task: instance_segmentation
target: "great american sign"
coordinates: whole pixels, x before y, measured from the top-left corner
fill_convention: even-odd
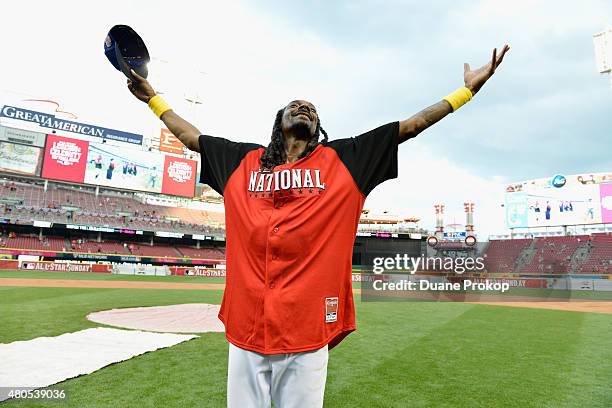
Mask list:
[[[3,117],[37,124],[43,128],[63,131],[110,140],[142,145],[143,137],[142,135],[103,127],[56,118],[55,115],[36,111],[29,110],[13,106],[5,105],[0,112],[0,117]]]

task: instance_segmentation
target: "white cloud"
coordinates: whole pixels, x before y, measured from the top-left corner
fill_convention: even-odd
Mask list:
[[[413,139],[399,146],[399,177],[384,183],[373,191],[366,201],[365,208],[378,212],[388,211],[401,217],[416,217],[421,219],[420,225],[431,229],[435,224],[434,204],[445,204],[445,224],[456,223],[465,225],[465,215],[462,203],[469,202],[475,203],[474,221],[477,234],[485,237],[505,231],[503,202],[504,180],[495,175],[484,177],[471,173],[458,163],[453,163],[438,155],[427,147],[426,135],[421,140]]]

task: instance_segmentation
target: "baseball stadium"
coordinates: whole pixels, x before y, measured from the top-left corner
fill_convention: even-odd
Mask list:
[[[371,4],[325,6],[335,21],[297,29],[290,24],[303,21],[289,4],[274,10],[247,2],[234,9],[209,10],[207,40],[220,31],[209,52],[210,72],[202,87],[168,81],[172,75],[194,78],[163,58],[184,45],[164,46],[163,36],[134,8],[119,20],[105,6],[89,26],[79,21],[84,43],[96,39],[92,73],[103,73],[90,87],[101,99],[84,96],[81,86],[42,85],[2,73],[0,87],[0,407],[445,407],[611,407],[612,401],[612,175],[609,151],[609,116],[586,113],[589,97],[608,107],[612,92],[597,80],[612,75],[612,28],[599,32],[608,5],[593,6],[576,18],[571,7],[543,29],[526,14],[546,15],[555,2],[504,12],[492,0],[465,7],[476,15],[500,18],[498,27],[477,22],[466,38],[480,38],[481,51],[445,32],[437,40],[464,49],[476,68],[464,64],[462,81],[450,80],[438,88],[426,71],[441,57],[420,49],[429,67],[409,80],[431,85],[429,106],[416,96],[401,101],[386,99],[393,115],[408,101],[409,113],[395,122],[369,99],[390,94],[379,70],[354,64],[356,55],[392,59],[381,44],[394,43],[385,33],[397,22],[392,12],[373,13]],[[518,66],[537,63],[530,39],[512,30],[518,20],[525,31],[562,42],[591,58],[586,66],[555,60],[556,69],[583,81],[584,94],[572,87],[572,99],[526,94],[520,105],[507,102],[526,75]],[[348,92],[356,82],[377,82],[363,96],[371,115],[352,106],[355,94],[343,99],[309,83],[305,70],[291,74],[308,85],[284,88],[285,78],[262,57],[284,49],[291,61],[313,60],[315,76]],[[562,109],[570,103],[584,128],[576,129],[556,117],[528,127],[529,109]],[[423,11],[397,4],[423,31],[438,8]],[[242,49],[222,21],[254,25]],[[267,96],[287,100],[236,101],[234,92],[266,96],[259,84],[279,83]],[[9,22],[24,46],[45,36]],[[177,38],[199,44],[197,32],[167,21]],[[249,129],[261,136],[231,140],[207,134]],[[213,120],[215,96],[223,108],[249,111]],[[346,28],[359,42],[333,30],[357,18],[366,28]],[[580,147],[557,148],[570,132],[580,132]],[[448,3],[449,27],[468,16]],[[248,115],[264,113],[271,119],[264,126]],[[448,85],[457,89],[440,99],[434,93]],[[309,45],[299,52],[286,46],[303,40]],[[321,105],[294,98],[304,94],[322,101]],[[44,59],[9,48],[31,62]],[[27,14],[25,5],[14,5],[14,16]],[[155,2],[150,13],[163,15],[165,8]],[[481,33],[497,30],[501,32],[482,42]],[[557,137],[555,148],[537,138]],[[491,54],[486,48],[492,40],[501,41]],[[404,70],[412,54],[396,61]],[[193,14],[203,6],[185,6]],[[357,50],[347,57],[341,47]],[[390,69],[387,81],[399,75]],[[341,122],[332,121],[334,108]]]
[[[581,234],[523,232],[521,237],[505,237],[470,246],[464,242],[473,222],[473,212],[467,211],[464,231],[445,232],[443,212],[437,205],[439,229],[428,231],[418,226],[419,219],[362,212],[353,252],[353,280],[359,329],[334,351],[328,377],[325,406],[605,406],[612,399],[607,382],[612,369],[608,342],[612,329],[612,296],[601,296],[612,290],[612,232]],[[66,390],[68,406],[147,406],[221,406],[225,405],[225,362],[228,353],[222,326],[216,318],[226,278],[223,204],[204,187],[196,189],[200,194],[188,199],[71,182],[37,176],[48,165],[49,135],[41,146],[18,144],[39,137],[31,132],[2,125],[4,152],[23,148],[28,154],[12,156],[22,169],[31,166],[32,174],[16,173],[3,160],[0,281],[2,293],[2,345],[16,345],[100,328],[194,334],[193,338],[156,351],[142,350],[128,359],[124,357],[76,370],[66,369],[63,381],[39,383],[49,389]],[[489,277],[522,289],[519,299],[492,299],[456,302],[378,301],[359,296],[363,281],[369,280],[374,257],[397,253],[419,256],[430,251],[453,257],[469,256],[475,250],[484,257],[485,269],[473,276]],[[33,352],[31,361],[21,361],[10,370],[34,368],[44,358]],[[415,276],[432,274],[450,280],[451,272],[421,270]],[[13,375],[25,375],[34,387],[37,373],[17,370]],[[600,177],[599,187],[611,187],[612,173]],[[26,401],[6,402],[4,406],[22,406]],[[49,402],[27,402],[28,406],[46,406]],[[536,291],[549,287],[546,300]],[[430,237],[440,237],[433,246]]]

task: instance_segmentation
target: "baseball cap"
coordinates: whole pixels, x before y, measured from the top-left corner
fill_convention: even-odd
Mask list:
[[[123,72],[128,78],[132,78],[130,71],[132,69],[142,77],[146,78],[148,74],[147,64],[150,60],[150,56],[142,38],[130,27],[126,25],[115,25],[110,30],[105,40],[104,45],[105,55],[116,69]]]

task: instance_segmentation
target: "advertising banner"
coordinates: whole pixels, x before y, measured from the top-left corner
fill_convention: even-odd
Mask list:
[[[160,134],[160,143],[159,150],[163,152],[167,152],[177,154],[184,154],[184,146],[182,142],[174,135],[167,129],[162,128]]]
[[[444,232],[443,234],[443,238],[444,240],[455,241],[463,241],[467,236],[467,232],[463,231],[455,231],[451,232]]]
[[[50,179],[65,181],[83,183],[89,142],[55,135],[47,135],[42,172],[42,177]]]
[[[222,278],[226,278],[226,270],[224,269],[211,268],[201,267],[170,267],[171,274],[174,276],[194,276],[199,277]]]
[[[196,162],[193,160],[179,158],[172,156],[165,156],[164,171],[163,175],[162,190],[162,194],[174,195],[188,197],[193,197],[194,193],[196,169]]]
[[[110,265],[106,264],[75,263],[69,263],[46,261],[19,261],[18,264],[19,269],[26,270],[30,270],[50,272],[80,272],[93,273],[110,273]]]
[[[20,264],[20,269],[29,270],[47,271],[54,272],[92,272],[92,264],[61,263],[48,262],[34,261],[22,261]]]
[[[474,283],[480,283],[501,284],[501,283],[508,284],[510,288],[518,288],[541,289],[547,288],[547,279],[517,278],[476,278],[461,276],[451,276],[447,278],[450,282],[461,282],[467,279]]]
[[[164,156],[149,152],[95,143],[90,143],[84,179],[85,183],[125,189],[136,190],[161,193],[164,161]]]
[[[0,117],[3,117],[20,121],[32,123],[36,123],[43,128],[51,130],[56,130],[79,134],[81,135],[135,144],[142,145],[143,136],[141,135],[93,125],[56,118],[56,116],[51,114],[5,105],[0,111]],[[46,130],[45,133],[50,133]]]
[[[39,176],[41,171],[42,159],[41,148],[37,147],[0,141],[0,171],[4,171],[9,172],[28,175],[34,175]]]

